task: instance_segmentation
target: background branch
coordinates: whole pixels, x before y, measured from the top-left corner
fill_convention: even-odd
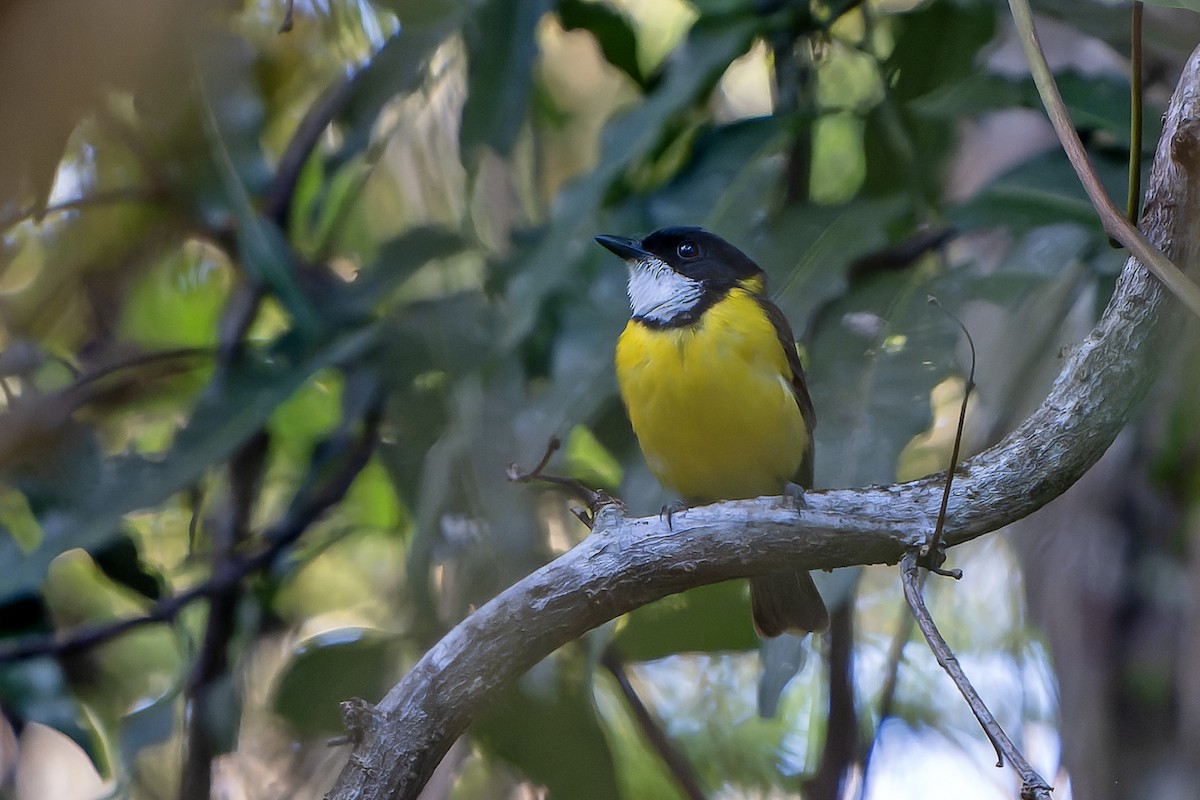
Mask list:
[[[1113,203],[1091,165],[1081,140],[1071,121],[1039,41],[1028,0],[1009,0],[1010,9],[1031,69],[1032,77],[1060,142],[1108,234],[1138,258],[1196,315],[1200,317],[1200,289],[1195,282],[1184,275],[1179,267],[1139,231]]]
[[[644,737],[658,755],[686,798],[690,800],[702,800],[706,797],[693,768],[686,758],[672,742],[661,725],[642,701],[631,682],[619,653],[610,644],[601,655],[600,664],[612,675],[634,718]]]
[[[373,710],[350,704],[358,712],[347,722],[354,751],[329,796],[338,799],[415,797],[451,744],[468,727],[477,707],[497,690],[558,647],[607,620],[669,594],[706,584],[787,567],[813,569],[898,562],[907,549],[922,544],[936,520],[943,480],[936,475],[905,484],[807,493],[807,507],[798,511],[772,497],[696,508],[675,516],[673,533],[657,517],[629,519],[611,505],[599,511],[593,534],[580,545],[512,586],[470,615],[431,649]],[[1160,344],[1179,317],[1164,286],[1130,258],[1107,309],[1091,333],[1065,359],[1063,368],[1044,403],[1002,442],[963,464],[947,509],[945,543],[954,546],[1022,518],[1060,494],[1092,466],[1116,436],[1153,377]],[[1200,49],[1190,59],[1169,108],[1150,179],[1145,222],[1148,239],[1186,269],[1194,269],[1200,237],[1200,199],[1190,187],[1200,184]]]
[[[269,567],[282,552],[289,547],[328,509],[341,500],[369,459],[377,440],[380,411],[373,406],[361,422],[361,430],[352,442],[346,442],[337,467],[331,470],[314,468],[317,473],[293,499],[288,514],[277,523],[263,531],[260,538],[268,543],[254,553],[222,562],[207,580],[183,592],[160,599],[147,614],[99,626],[79,628],[64,636],[50,636],[24,640],[13,646],[0,649],[0,664],[47,655],[62,656],[93,648],[142,626],[174,620],[187,606],[200,600],[221,595],[238,588],[249,575]]]

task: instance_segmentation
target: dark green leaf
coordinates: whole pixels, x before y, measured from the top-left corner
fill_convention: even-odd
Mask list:
[[[1064,154],[1055,150],[1035,157],[998,177],[985,186],[975,197],[950,210],[950,218],[959,225],[989,227],[1002,225],[1024,227],[1044,224],[1049,221],[1073,221],[1099,228],[1095,211]],[[1106,159],[1094,159],[1093,164],[1111,197],[1124,197],[1125,166]]]
[[[738,223],[748,228],[760,218],[764,195],[770,196],[778,184],[778,171],[768,158],[786,147],[794,133],[793,125],[782,117],[772,116],[748,119],[702,131],[695,141],[692,156],[684,168],[666,185],[651,196],[649,206],[653,227],[690,222],[716,228],[719,220],[722,235],[736,237]]]
[[[754,650],[759,644],[751,623],[748,590],[745,581],[727,581],[722,583],[697,588],[664,599],[631,612],[619,624],[612,644],[623,658],[633,661],[648,661],[680,653]]]
[[[815,472],[818,486],[842,487],[894,481],[898,455],[911,438],[929,426],[931,418],[929,392],[948,374],[957,373],[956,348],[959,334],[951,319],[926,301],[929,294],[943,296],[937,281],[927,280],[912,270],[904,273],[880,274],[820,310],[812,342],[809,384],[818,416]]]
[[[558,0],[558,14],[563,28],[567,30],[583,29],[589,31],[595,38],[606,60],[629,76],[644,90],[651,88],[638,62],[636,33],[625,16],[612,8],[602,3],[585,0]]]
[[[340,702],[356,696],[375,703],[394,679],[397,667],[398,645],[394,637],[374,630],[361,628],[342,628],[324,632],[308,639],[299,646],[284,669],[274,692],[273,707],[300,735],[310,737],[335,733],[343,729]]]
[[[133,764],[138,754],[145,748],[167,741],[175,731],[180,699],[177,693],[172,692],[134,711],[123,718],[118,734],[122,763]],[[227,748],[221,752],[228,752]]]
[[[891,94],[897,101],[904,103],[940,89],[951,81],[976,73],[980,49],[992,39],[995,29],[996,10],[989,4],[961,5],[950,3],[933,3],[916,12],[895,18],[900,32],[891,55],[885,64],[885,71],[891,75]]]
[[[7,714],[27,722],[38,722],[60,731],[86,746],[87,737],[81,725],[82,717],[78,707],[69,692],[63,668],[50,656],[0,665],[0,697]]]
[[[537,53],[537,41],[534,33],[539,20],[551,8],[551,0],[485,0],[474,16],[467,33],[469,56],[468,93],[462,117],[460,148],[464,165],[474,163],[479,146],[486,146],[504,156],[510,155],[518,133],[525,121],[533,84],[533,66]]]
[[[900,192],[935,203],[941,192],[941,167],[955,143],[955,119],[919,116],[920,105],[912,102],[943,93],[958,80],[970,79],[978,73],[976,62],[980,49],[994,36],[995,10],[988,4],[965,6],[936,2],[915,13],[905,15],[896,20],[900,31],[892,56],[882,65],[888,95],[868,116],[863,141],[867,164],[865,190],[880,197]]]
[[[453,257],[465,251],[469,244],[459,233],[440,227],[417,227],[383,243],[372,263],[361,270],[357,278],[347,291],[347,301],[364,312],[386,300],[393,290],[419,269],[432,261]]]
[[[550,798],[565,800],[612,800],[619,797],[612,757],[592,699],[591,674],[577,653],[558,653],[536,666],[482,714],[472,729],[474,737],[486,750],[507,761],[532,780],[546,787]]]
[[[756,0],[690,0],[690,4],[703,16],[712,17],[722,17],[734,14],[752,14],[756,12],[758,6],[762,4]]]

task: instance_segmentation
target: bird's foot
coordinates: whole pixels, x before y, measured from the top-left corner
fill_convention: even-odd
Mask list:
[[[669,530],[673,530],[673,515],[682,513],[688,509],[688,505],[683,500],[677,500],[663,506],[660,511],[660,519],[665,519]]]
[[[783,494],[785,501],[797,510],[799,510],[807,508],[806,491],[804,487],[796,483],[790,481],[785,484]]]

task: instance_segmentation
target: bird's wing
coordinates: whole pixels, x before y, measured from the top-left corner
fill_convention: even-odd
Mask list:
[[[774,328],[781,346],[785,353],[791,374],[791,386],[797,403],[809,432],[810,441],[805,458],[797,471],[794,481],[802,486],[811,487],[813,480],[813,449],[811,445],[811,436],[816,424],[816,414],[806,384],[803,366],[800,359],[792,330],[783,312],[774,304],[764,297],[759,296],[758,300]]]

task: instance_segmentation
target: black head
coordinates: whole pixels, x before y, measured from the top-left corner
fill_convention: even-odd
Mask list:
[[[597,241],[626,261],[638,259],[648,253],[671,267],[675,272],[702,283],[707,290],[718,290],[732,287],[742,281],[764,275],[761,268],[743,252],[720,237],[699,227],[675,226],[659,229],[639,241],[609,236],[597,236]]]

